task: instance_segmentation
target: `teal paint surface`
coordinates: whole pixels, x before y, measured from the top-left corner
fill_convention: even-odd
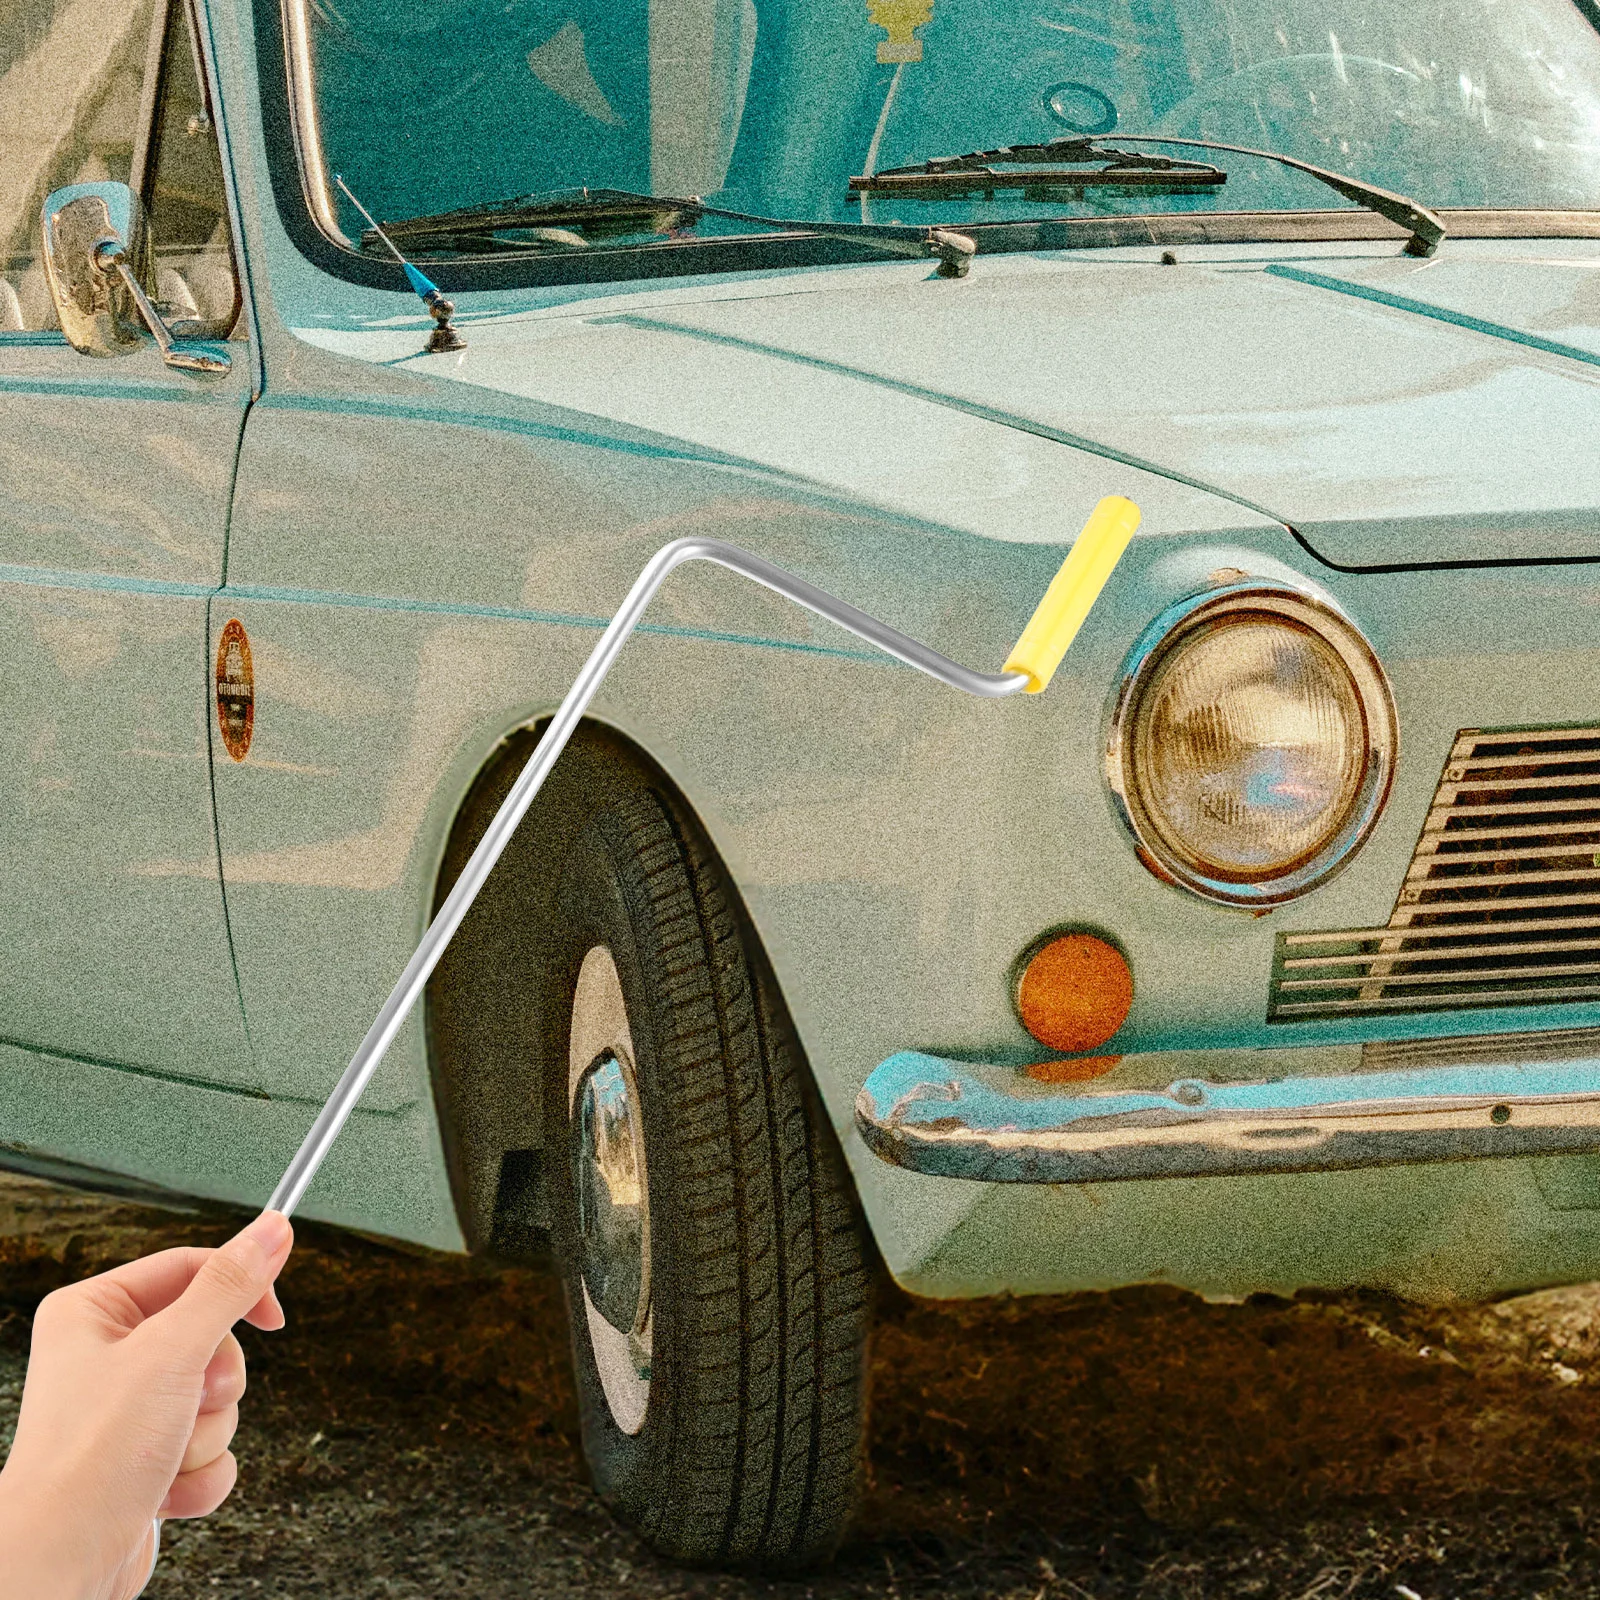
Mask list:
[[[1556,1209],[1547,1202],[1537,1174],[1555,1157],[1539,1161],[1479,1161],[1271,1178],[1187,1179],[1081,1186],[962,1185],[979,1191],[973,1207],[902,1280],[915,1292],[937,1297],[1058,1291],[1068,1281],[1077,1289],[1114,1289],[1131,1281],[1187,1288],[1208,1296],[1234,1297],[1246,1281],[1262,1292],[1288,1295],[1307,1287],[1342,1291],[1359,1284],[1429,1303],[1482,1299],[1591,1278],[1600,1240],[1600,1209]]]
[[[232,473],[247,398],[238,373],[202,384],[164,367],[153,346],[116,361],[95,362],[59,342],[0,346],[0,467],[7,485],[0,516],[0,763],[8,775],[8,803],[0,809],[0,851],[7,863],[6,915],[0,919],[0,1033],[38,1050],[106,1060],[177,1077],[255,1085],[254,1069],[230,957],[210,790],[206,598],[221,582]]]
[[[259,1208],[315,1113],[309,1105],[256,1098],[0,1045],[0,1124],[8,1144],[253,1211]],[[339,1215],[350,1225],[407,1237],[442,1250],[461,1248],[429,1116],[420,1106],[399,1115],[381,1117],[359,1108],[315,1186],[315,1209]]]
[[[735,451],[744,460],[989,537],[1039,538],[1040,487],[1005,506],[987,484],[1027,472],[1041,488],[1055,460],[1067,483],[1114,478],[1146,507],[1147,527],[1225,525],[1214,496],[1232,501],[1231,524],[1289,523],[1338,566],[1371,566],[1489,559],[1586,559],[1600,556],[1600,460],[1566,442],[1600,426],[1600,392],[1591,367],[1432,317],[1412,316],[1270,271],[1270,256],[1196,250],[1165,271],[1111,253],[1031,260],[995,256],[962,284],[877,268],[830,272],[806,293],[775,281],[770,293],[664,294],[660,306],[617,314],[523,317],[478,324],[473,346],[446,366],[419,358],[410,370]],[[1582,287],[1600,262],[1600,246],[1571,244],[1548,270],[1526,245],[1450,243],[1451,258],[1404,276],[1457,302],[1500,301],[1531,274],[1556,302],[1545,315],[1575,321]],[[1387,279],[1396,257],[1354,253],[1341,273]],[[340,339],[345,354],[389,354],[378,334]],[[1206,513],[1176,490],[1193,486],[1213,500]],[[1034,457],[1001,429],[1043,439]],[[739,393],[763,394],[761,407],[738,407]],[[973,421],[935,423],[935,410]]]
[[[272,1099],[263,1089],[210,1083],[206,1078],[188,1076],[179,1073],[128,1065],[124,1062],[58,1051],[50,1053],[52,1059],[98,1069],[107,1072],[125,1073],[158,1083],[205,1089],[255,1100]],[[31,1050],[25,1042],[0,1038],[0,1049]]]
[[[458,410],[433,404],[402,404],[386,398],[345,395],[304,396],[274,391],[263,396],[259,403],[262,408],[375,418],[392,417],[399,422],[421,422],[434,426],[485,429],[513,435],[578,444],[665,459],[688,459],[737,466],[745,463],[715,451],[694,449],[668,437],[655,440],[629,436],[625,430],[601,433],[551,420]]]
[[[164,386],[131,384],[110,379],[97,381],[88,375],[70,374],[57,378],[0,376],[0,393],[62,398],[77,397],[165,404],[170,403],[185,404],[204,399],[202,395],[181,393]],[[34,349],[66,350],[65,342],[25,339],[12,346],[15,350]],[[0,360],[7,354],[7,347],[0,345]]]
[[[975,402],[929,387],[891,378],[844,362],[773,347],[755,341],[678,324],[667,318],[624,314],[612,319],[593,319],[601,325],[613,321],[620,325],[680,334],[738,348],[760,356],[804,364],[839,377],[881,385],[917,401],[946,407],[1009,428],[1089,453],[1145,473],[1167,478],[1190,488],[1223,496],[1258,516],[1273,517],[1271,512],[1242,498],[1140,456],[994,406]]]

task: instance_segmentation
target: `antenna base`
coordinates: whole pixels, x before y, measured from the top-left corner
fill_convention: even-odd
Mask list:
[[[432,354],[454,352],[466,348],[467,342],[452,325],[451,320],[455,308],[454,303],[435,292],[426,300],[436,324],[429,337],[424,353]]]

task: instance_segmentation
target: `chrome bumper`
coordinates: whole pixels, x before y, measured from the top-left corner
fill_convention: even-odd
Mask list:
[[[958,1062],[915,1052],[898,1053],[873,1070],[857,1099],[856,1122],[869,1148],[890,1164],[929,1174],[991,1182],[1080,1183],[1165,1177],[1303,1172],[1434,1161],[1600,1151],[1600,1029],[1379,1045],[1158,1053],[1128,1056],[1094,1086],[1036,1081],[1034,1076],[1071,1063],[1028,1069]]]

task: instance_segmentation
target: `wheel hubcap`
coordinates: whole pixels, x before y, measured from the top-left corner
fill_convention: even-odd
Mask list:
[[[580,1079],[573,1105],[574,1158],[582,1277],[595,1308],[608,1324],[624,1335],[633,1330],[643,1298],[644,1236],[647,1219],[643,1182],[642,1143],[638,1133],[636,1101],[626,1070],[616,1055],[606,1052],[591,1064]]]
[[[576,1204],[578,1262],[588,1331],[596,1368],[613,1419],[620,1430],[631,1435],[642,1427],[649,1394],[652,1329],[648,1185],[641,1109],[625,1003],[613,958],[607,948],[596,945],[584,958],[574,994],[568,1079],[569,1143]]]

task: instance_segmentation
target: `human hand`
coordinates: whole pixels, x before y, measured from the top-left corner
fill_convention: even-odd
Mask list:
[[[285,1320],[272,1286],[294,1242],[288,1218],[268,1211],[218,1249],[170,1249],[54,1292],[38,1308],[15,1441],[0,1477],[0,1561],[7,1600],[128,1600],[142,1589],[155,1554],[156,1518],[195,1518],[216,1510],[232,1489],[238,1469],[230,1449],[245,1381],[243,1351],[230,1329],[241,1318],[266,1331],[282,1328]]]

